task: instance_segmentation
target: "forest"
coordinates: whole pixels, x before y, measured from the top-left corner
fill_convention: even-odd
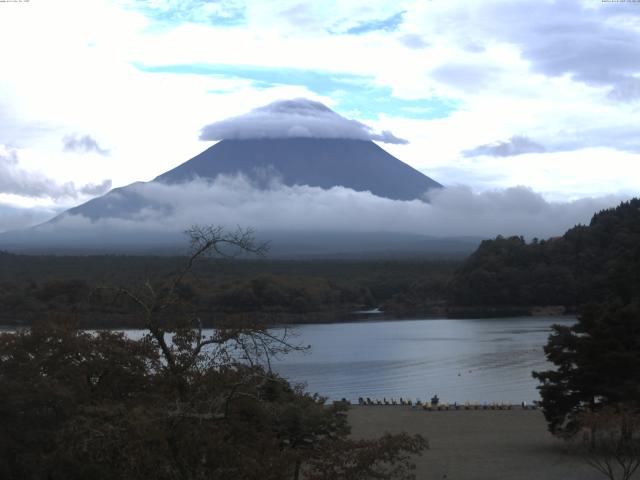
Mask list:
[[[618,207],[596,213],[588,225],[578,225],[568,230],[563,236],[542,240],[534,239],[527,243],[523,237],[498,237],[492,240],[483,241],[479,247],[457,270],[451,284],[451,302],[458,305],[524,306],[531,305],[562,305],[571,310],[587,302],[616,301],[627,303],[640,291],[640,198],[621,203]]]
[[[386,311],[424,311],[446,303],[446,287],[459,263],[455,260],[328,260],[269,260],[268,253],[264,258],[252,259],[205,258],[195,265],[191,276],[181,287],[180,294],[208,324],[230,316],[268,323],[282,323],[349,319],[352,311],[381,307]],[[113,294],[118,288],[132,286],[150,279],[158,281],[173,275],[184,262],[184,257],[104,255],[92,256],[17,255],[4,252],[0,254],[0,324],[27,324],[44,315],[73,313],[83,325],[102,326],[137,326],[136,320],[126,300]]]
[[[615,300],[625,303],[640,289],[640,199],[634,199],[615,208],[595,213],[589,225],[577,225],[561,236],[527,241],[522,237],[502,237],[483,241],[475,252],[465,259],[371,260],[273,260],[266,255],[260,258],[205,258],[193,268],[192,276],[181,286],[180,294],[208,325],[221,319],[259,321],[266,324],[353,320],[351,312],[379,307],[390,315],[467,315],[526,314],[536,307],[561,306],[563,312],[577,312],[579,306],[587,302]],[[151,279],[158,281],[174,275],[185,257],[106,255],[73,256],[23,255],[0,251],[0,324],[11,325],[28,324],[46,315],[73,314],[81,324],[95,326],[138,326],[139,322],[125,299],[113,294],[118,288],[132,286]]]

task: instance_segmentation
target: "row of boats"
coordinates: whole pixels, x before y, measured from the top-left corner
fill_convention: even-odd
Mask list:
[[[360,406],[391,406],[396,405],[405,406],[409,406],[429,411],[438,410],[511,410],[515,408],[519,408],[527,410],[533,410],[538,408],[537,402],[530,403],[522,402],[518,405],[511,404],[500,402],[482,402],[446,403],[440,402],[436,395],[430,402],[422,402],[419,398],[415,402],[410,399],[404,399],[401,397],[397,400],[393,398],[388,399],[372,399],[368,397],[365,398],[361,397],[357,400]],[[344,398],[343,402],[351,403]]]

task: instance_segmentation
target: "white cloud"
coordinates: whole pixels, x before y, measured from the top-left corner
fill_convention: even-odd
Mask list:
[[[569,202],[550,202],[529,188],[519,187],[475,193],[469,187],[455,186],[431,192],[428,203],[421,201],[396,201],[340,187],[325,190],[315,187],[274,185],[268,190],[258,189],[243,177],[220,177],[212,184],[199,179],[188,184],[168,185],[155,183],[139,184],[131,188],[137,200],[142,197],[146,206],[134,212],[125,213],[123,218],[105,218],[95,221],[79,215],[67,215],[55,223],[42,227],[43,232],[92,232],[98,236],[100,232],[156,232],[160,233],[179,232],[193,224],[217,224],[233,228],[237,225],[249,226],[260,231],[283,231],[290,230],[340,232],[390,232],[420,234],[436,236],[471,236],[492,237],[498,234],[546,237],[560,234],[577,223],[587,223],[595,211],[614,206],[625,198],[618,196],[587,198]]]
[[[353,117],[379,130],[388,129],[412,142],[408,145],[389,145],[390,152],[444,183],[471,182],[477,190],[524,183],[552,198],[640,189],[637,182],[639,158],[625,153],[639,151],[637,90],[638,8],[635,4],[540,0],[467,2],[463,0],[388,2],[321,2],[295,9],[298,0],[246,1],[246,25],[219,28],[213,23],[158,24],[137,11],[119,9],[121,2],[72,0],[61,2],[36,2],[6,6],[0,16],[0,42],[11,46],[0,50],[3,73],[0,79],[0,142],[30,150],[19,158],[24,171],[39,172],[59,185],[92,183],[97,178],[112,178],[116,186],[152,178],[199,152],[198,131],[206,123],[239,114],[265,102],[298,96],[311,97],[333,107],[340,98],[350,98],[352,92],[314,91],[307,86],[256,86],[246,79],[198,75],[176,75],[138,72],[130,62],[152,65],[199,64],[253,65],[267,69],[295,68],[370,76],[376,86],[390,87],[394,98],[427,98],[443,96],[459,100],[459,110],[446,119],[422,120],[401,113],[382,115],[378,121]],[[518,155],[517,166],[486,155],[470,161],[461,152],[507,139],[521,134],[548,148],[546,155]],[[88,131],[111,149],[109,165],[87,164],[77,155],[58,156],[63,134]],[[364,36],[331,35],[327,31],[345,31],[358,24],[392,15],[404,10],[403,23],[395,33],[372,32]],[[192,10],[178,9],[189,21]],[[163,14],[165,2],[145,2],[159,5]],[[576,151],[558,153],[559,147]]]
[[[487,156],[463,158],[455,163],[433,166],[428,173],[439,179],[447,179],[445,185],[458,182],[473,185],[474,189],[481,191],[506,188],[510,185],[534,185],[536,191],[542,193],[547,200],[573,200],[585,197],[599,197],[611,194],[622,196],[637,196],[640,192],[640,155],[603,148],[592,148],[565,152],[523,154],[516,157],[497,157]]]
[[[103,155],[108,155],[110,150],[102,148],[94,138],[87,134],[81,135],[74,133],[75,134],[66,135],[63,139],[63,150],[66,152],[72,152],[85,153],[94,152]]]
[[[373,140],[389,143],[404,144],[408,141],[396,137],[389,131],[374,132],[371,128],[357,121],[347,119],[336,113],[321,103],[303,98],[289,100],[280,100],[265,106],[257,108],[246,114],[212,123],[203,127],[200,136],[201,140],[285,138],[298,138],[302,137],[319,138],[337,138],[363,140]]]
[[[83,195],[101,195],[111,188],[111,180],[105,180],[97,185],[92,183],[78,187],[72,182],[59,183],[39,172],[30,171],[21,167],[18,160],[18,156],[15,150],[9,149],[4,146],[0,146],[0,194],[10,194],[24,197],[57,199],[70,198],[76,199]]]
[[[505,141],[501,141],[479,146],[473,149],[462,152],[464,156],[471,157],[484,155],[502,157],[515,156],[530,153],[538,153],[545,152],[546,148],[542,145],[523,135],[516,135]]]

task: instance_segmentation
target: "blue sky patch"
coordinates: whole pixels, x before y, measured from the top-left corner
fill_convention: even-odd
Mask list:
[[[277,85],[289,85],[302,86],[319,95],[331,97],[337,102],[336,110],[348,116],[363,119],[377,119],[381,115],[393,116],[416,119],[430,119],[446,117],[459,108],[461,101],[443,97],[435,97],[416,99],[405,99],[393,96],[391,87],[375,85],[373,77],[353,74],[289,68],[278,68],[244,65],[212,64],[187,64],[150,66],[139,63],[132,63],[137,69],[150,73],[169,73],[214,76],[222,78],[236,78],[251,81],[254,88],[262,89],[271,88]],[[210,93],[219,93],[217,90]]]
[[[406,99],[392,96],[392,88],[384,86],[373,86],[363,89],[357,89],[356,94],[349,92],[343,95],[336,95],[331,97],[337,100],[339,109],[346,116],[367,119],[376,119],[382,114],[390,116],[414,119],[430,119],[443,118],[448,116],[460,108],[461,104],[459,100],[437,97],[414,99]]]
[[[215,26],[233,26],[245,23],[246,19],[246,5],[236,0],[183,0],[179,1],[172,1],[159,4],[151,4],[144,2],[134,2],[132,8],[142,13],[151,19],[170,26],[186,22],[198,23]]]
[[[350,28],[346,32],[347,34],[358,35],[375,31],[380,31],[391,32],[397,30],[402,23],[405,11],[401,11],[385,19],[368,21],[360,23],[360,24]]]

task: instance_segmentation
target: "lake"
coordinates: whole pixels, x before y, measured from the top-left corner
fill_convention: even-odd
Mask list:
[[[420,399],[424,401],[437,394],[443,402],[501,402],[510,403],[531,402],[538,399],[537,382],[531,376],[532,370],[545,370],[552,366],[546,362],[542,348],[546,342],[553,324],[572,325],[576,318],[558,316],[473,319],[442,319],[363,321],[348,323],[308,324],[289,327],[296,335],[294,343],[312,346],[307,352],[291,352],[272,361],[273,369],[294,383],[306,383],[308,392],[316,392],[333,400],[345,398],[355,402],[359,397]],[[126,330],[130,338],[139,338],[144,332],[140,330]]]
[[[359,397],[428,399],[436,393],[443,402],[465,401],[518,403],[525,401],[529,403],[540,398],[535,386],[539,383],[531,377],[531,371],[549,369],[542,348],[547,340],[552,324],[572,325],[576,319],[569,317],[518,317],[518,318],[405,320],[306,325],[295,327],[298,343],[312,345],[309,353],[292,352],[273,364],[273,369],[293,382],[306,382],[308,390],[335,399],[346,398],[355,402]]]

